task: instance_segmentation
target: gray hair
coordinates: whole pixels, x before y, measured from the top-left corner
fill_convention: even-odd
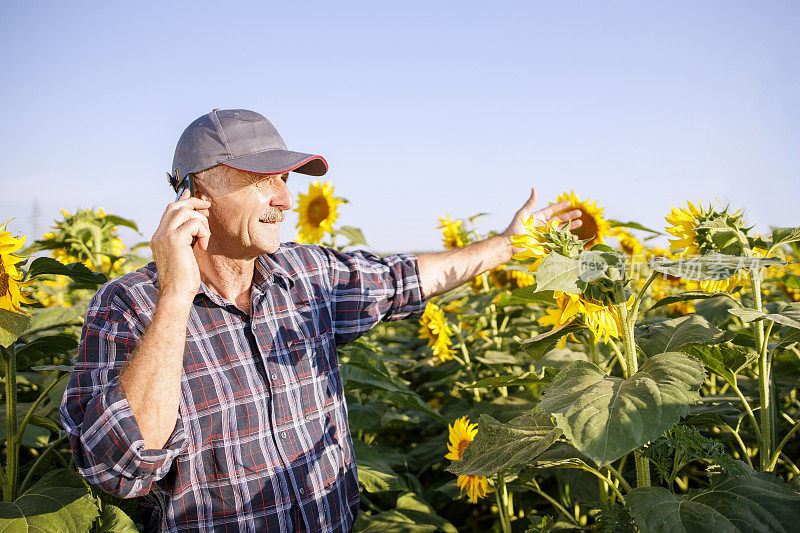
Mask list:
[[[230,180],[229,175],[229,168],[223,165],[217,165],[215,166],[195,174],[196,180],[203,188],[207,192],[226,188],[229,184]]]

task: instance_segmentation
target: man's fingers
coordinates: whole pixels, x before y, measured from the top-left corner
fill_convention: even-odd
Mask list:
[[[551,217],[566,222],[575,219],[580,218],[582,213],[580,210],[577,209],[564,213]]]
[[[200,212],[195,210],[183,209],[182,210],[176,211],[165,216],[164,225],[166,231],[174,231],[186,222],[193,219],[202,220],[207,224],[207,216]]]
[[[574,219],[570,224],[570,230],[573,230],[578,228],[582,226],[582,220],[578,219]]]
[[[208,209],[211,204],[209,201],[195,197],[188,197],[188,192],[185,192],[180,199],[168,204],[166,211],[175,211],[182,208],[199,209]]]
[[[537,213],[541,214],[543,217],[548,218],[552,215],[562,210],[567,208],[572,204],[567,200],[565,200],[552,205],[551,205],[540,210]]]
[[[195,236],[202,242],[201,246],[206,249],[208,242],[208,240],[211,234],[208,226],[207,221],[201,220],[197,218],[193,218],[186,221],[177,228],[176,234],[179,234],[185,237],[186,241],[190,244]]]

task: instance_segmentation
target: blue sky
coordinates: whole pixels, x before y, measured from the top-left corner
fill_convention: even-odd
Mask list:
[[[151,3],[7,2],[0,7],[0,95],[4,104],[0,148],[4,169],[0,179],[0,219],[16,218],[10,228],[23,233],[44,232],[61,208],[98,207],[137,220],[144,235],[124,234],[128,243],[149,238],[172,195],[165,178],[179,134],[193,119],[215,108],[248,108],[262,113],[274,123],[290,148],[325,155],[337,193],[351,201],[341,208],[340,223],[362,227],[371,246],[379,251],[440,250],[437,218],[446,212],[455,218],[488,211],[481,228],[503,230],[535,185],[542,205],[566,189],[600,202],[607,216],[661,228],[670,206],[692,200],[717,198],[744,210],[757,226],[800,224],[797,202],[800,177],[800,2],[410,2],[392,3],[366,2],[152,2]],[[292,173],[289,183],[294,194],[307,189],[309,177]],[[281,240],[293,240],[295,213],[282,226]]]

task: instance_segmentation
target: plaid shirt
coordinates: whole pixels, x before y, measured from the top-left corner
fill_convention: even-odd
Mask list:
[[[257,257],[251,294],[252,312],[249,316],[202,284],[194,300],[187,328],[178,423],[163,449],[145,449],[143,437],[120,385],[118,377],[153,317],[158,297],[158,274],[154,263],[105,284],[92,299],[83,329],[78,357],[60,409],[79,471],[95,486],[123,498],[139,496],[147,528],[168,531],[209,530],[244,531],[349,531],[357,513],[359,498],[356,465],[335,346],[355,340],[379,322],[421,316],[427,300],[421,290],[416,255],[398,254],[383,258],[365,251],[342,252],[320,246],[283,243],[276,253]]]

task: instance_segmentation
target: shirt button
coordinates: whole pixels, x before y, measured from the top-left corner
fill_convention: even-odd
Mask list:
[[[304,490],[305,489],[301,488],[300,487],[299,492],[302,496],[304,494]]]
[[[277,374],[273,373],[271,376],[272,381],[273,380],[277,380]]]
[[[282,432],[281,436],[283,439],[287,439],[288,435],[286,431],[285,431],[283,432]]]

